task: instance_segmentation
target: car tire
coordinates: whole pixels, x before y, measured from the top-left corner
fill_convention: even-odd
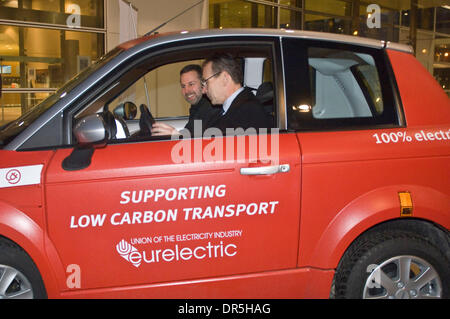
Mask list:
[[[448,266],[450,262],[449,253],[450,241],[448,233],[426,223],[407,221],[400,221],[378,226],[359,237],[347,250],[337,268],[334,283],[334,293],[336,298],[365,299],[394,299],[449,298],[450,288],[450,271]]]
[[[20,247],[13,242],[5,238],[1,237],[0,240],[0,299],[42,299],[47,298],[47,296],[43,281],[35,264],[26,252]]]

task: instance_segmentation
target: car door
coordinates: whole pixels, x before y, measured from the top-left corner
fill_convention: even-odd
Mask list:
[[[248,157],[243,164],[236,161],[218,162],[204,160],[200,162],[175,164],[170,156],[178,142],[170,141],[114,145],[95,150],[91,165],[84,170],[71,172],[62,169],[62,162],[71,153],[70,149],[58,150],[47,172],[46,179],[46,194],[49,235],[57,249],[64,266],[75,264],[80,267],[82,275],[82,288],[110,287],[144,283],[169,282],[179,280],[258,272],[296,267],[299,218],[299,178],[300,172],[298,146],[294,134],[269,136],[275,140],[279,138],[280,163],[249,163]],[[289,168],[288,173],[277,168],[275,173],[268,172],[261,175],[243,175],[240,169],[255,169],[272,167],[282,165]],[[238,143],[237,137],[225,137],[210,141],[200,140],[188,141],[190,146],[200,145],[202,152],[215,141],[221,139],[227,143]]]
[[[336,266],[338,258],[334,252],[341,239],[348,235],[349,231],[359,219],[367,218],[368,212],[386,209],[380,200],[371,204],[363,203],[364,209],[359,206],[354,211],[358,217],[353,216],[344,221],[342,212],[363,197],[389,185],[406,184],[410,182],[408,174],[399,178],[401,172],[406,163],[396,159],[411,153],[412,146],[407,144],[403,115],[395,94],[395,82],[390,75],[389,64],[382,48],[374,48],[364,44],[360,45],[300,39],[283,39],[285,53],[285,63],[296,67],[286,69],[287,97],[287,105],[299,105],[303,106],[289,109],[288,126],[296,131],[302,151],[302,224],[300,232],[299,265],[313,265],[323,268],[331,268]],[[376,138],[381,134],[395,137],[395,142],[383,152]],[[398,196],[396,191],[389,196]],[[328,200],[323,200],[325,193]],[[334,258],[334,264],[329,261]]]
[[[161,140],[153,139],[109,144],[104,147],[95,149],[87,167],[79,170],[64,170],[63,163],[74,148],[58,149],[45,175],[45,186],[48,232],[64,266],[77,265],[81,272],[81,289],[136,285],[245,274],[295,268],[297,263],[300,196],[300,154],[296,135],[275,130],[258,134],[246,134],[238,136],[221,136],[176,140]]]

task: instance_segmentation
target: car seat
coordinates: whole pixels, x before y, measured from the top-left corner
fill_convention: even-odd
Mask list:
[[[274,114],[274,95],[273,84],[270,82],[263,82],[258,88],[256,92],[256,97],[260,102],[263,106],[264,110],[270,117],[273,124]]]

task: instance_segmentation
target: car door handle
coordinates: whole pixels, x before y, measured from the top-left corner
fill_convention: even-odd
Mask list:
[[[279,173],[285,173],[289,172],[290,168],[290,164],[283,164],[281,165],[266,166],[256,167],[250,167],[240,168],[240,174],[243,175],[269,175]]]

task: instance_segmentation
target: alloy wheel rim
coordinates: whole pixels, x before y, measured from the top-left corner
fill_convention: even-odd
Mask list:
[[[442,294],[442,284],[437,271],[430,263],[418,257],[409,255],[404,255],[391,258],[378,265],[369,265],[367,271],[371,273],[365,283],[363,294],[363,299],[430,299],[441,298]]]
[[[0,299],[33,299],[33,294],[32,285],[25,275],[17,269],[10,266],[0,264]]]

